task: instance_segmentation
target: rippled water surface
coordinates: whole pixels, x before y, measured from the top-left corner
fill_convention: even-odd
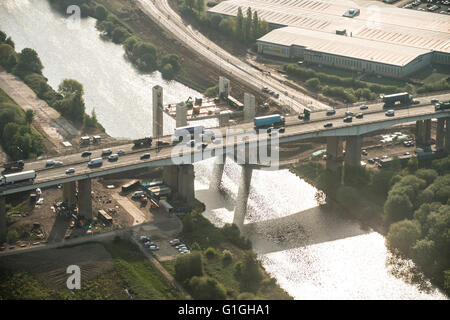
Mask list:
[[[357,222],[348,220],[320,211],[314,197],[316,189],[286,170],[276,171],[254,171],[252,180],[245,228],[266,270],[274,276],[282,287],[296,299],[446,299],[443,294],[426,283],[423,290],[401,278],[393,277],[391,270],[393,266],[388,262],[391,258],[384,244],[384,237],[375,232],[361,229]],[[200,94],[177,82],[164,82],[158,72],[148,75],[139,74],[123,57],[124,51],[120,46],[101,40],[93,19],[83,19],[79,30],[68,30],[66,20],[50,10],[46,0],[1,0],[0,5],[0,28],[12,36],[18,48],[31,47],[37,50],[45,67],[44,74],[54,88],[65,78],[73,78],[83,83],[88,113],[95,107],[98,118],[109,134],[115,137],[140,137],[151,133],[151,88],[157,84],[163,86],[165,103],[173,103]],[[205,215],[218,226],[231,222],[240,178],[240,167],[228,160],[222,182],[223,193],[209,191],[209,185],[214,159],[195,164],[195,179],[196,197],[207,205]],[[174,121],[165,115],[165,132],[170,133],[174,126]],[[207,125],[213,125],[218,123],[210,120]],[[403,268],[412,262],[402,262]]]

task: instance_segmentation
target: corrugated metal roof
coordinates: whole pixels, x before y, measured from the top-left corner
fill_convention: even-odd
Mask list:
[[[403,46],[386,43],[381,43],[363,39],[346,36],[327,33],[294,27],[283,27],[270,32],[257,41],[260,41],[287,46],[295,45],[306,48],[310,50],[342,56],[394,65],[403,66],[407,64],[419,56],[431,52],[430,50],[415,48],[409,48],[405,51]]]
[[[450,53],[450,17],[445,15],[398,8],[381,4],[376,6],[360,7],[360,14],[353,18],[347,18],[342,16],[345,11],[355,6],[353,2],[340,1],[338,5],[334,1],[320,0],[227,0],[210,9],[209,12],[235,16],[240,6],[245,14],[248,7],[257,12],[260,17],[271,23],[286,26],[293,26],[332,33],[339,29],[346,29],[349,35],[351,31],[353,37],[366,39],[381,42],[399,44],[410,47],[421,48]]]

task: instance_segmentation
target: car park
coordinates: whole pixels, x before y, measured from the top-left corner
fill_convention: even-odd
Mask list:
[[[356,116],[357,119],[362,119],[363,117],[363,113],[358,113]]]
[[[360,108],[360,110],[367,110],[368,108],[368,106],[366,105],[361,105]]]
[[[81,157],[88,157],[92,155],[93,154],[89,151],[85,151],[81,153]]]
[[[325,129],[326,128],[331,127],[334,125],[330,122],[328,122],[324,124]]]
[[[108,148],[109,149],[103,149],[101,155],[104,156],[108,156],[112,154],[112,150]]]
[[[71,174],[75,173],[75,169],[74,168],[70,168],[66,170],[65,173],[67,174]]]
[[[395,116],[395,111],[391,109],[391,110],[386,111],[385,115],[388,116]]]
[[[334,115],[336,114],[336,110],[334,109],[330,109],[326,110],[326,115],[329,116]]]
[[[112,162],[113,161],[117,161],[119,157],[119,155],[117,154],[112,154],[108,156],[108,160]]]
[[[150,159],[150,153],[145,153],[140,156],[140,160]]]
[[[343,121],[346,122],[352,122],[353,117],[352,116],[348,116],[344,118]]]

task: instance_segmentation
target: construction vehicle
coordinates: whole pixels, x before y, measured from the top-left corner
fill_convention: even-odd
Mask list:
[[[144,137],[146,138],[137,139],[133,141],[134,145],[134,147],[150,147],[152,144],[152,140],[154,140],[150,137]]]

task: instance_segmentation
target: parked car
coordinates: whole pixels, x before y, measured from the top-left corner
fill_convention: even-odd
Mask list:
[[[150,159],[150,153],[145,153],[140,156],[140,160]]]
[[[434,98],[434,99],[431,100],[431,104],[439,103],[439,100]]]
[[[55,167],[59,167],[63,165],[63,162],[61,161],[55,161],[54,164]]]
[[[374,164],[375,162],[376,161],[372,158],[368,159],[368,161],[370,164]]]
[[[75,169],[74,168],[70,168],[66,170],[65,173],[67,174],[71,174],[75,173]]]
[[[326,128],[331,127],[334,125],[330,122],[328,122],[324,124],[325,129]]]
[[[362,155],[367,156],[368,154],[367,150],[363,149],[362,151]]]
[[[92,152],[87,151],[83,151],[85,152],[82,152],[81,157],[88,157],[92,155]]]
[[[170,240],[169,243],[171,246],[175,246],[181,244],[181,241],[178,239],[172,239],[174,240]]]
[[[412,104],[415,105],[420,104],[420,101],[416,99],[413,99]]]
[[[141,242],[145,243],[146,242],[150,241],[150,238],[147,236],[141,236],[140,238]]]
[[[47,160],[45,166],[46,167],[50,167],[54,166],[55,162],[54,160]]]

